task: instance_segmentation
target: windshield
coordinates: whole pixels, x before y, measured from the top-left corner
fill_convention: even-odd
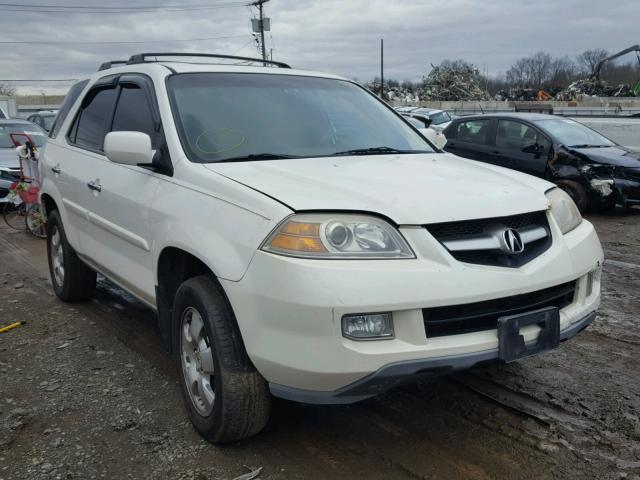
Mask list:
[[[560,143],[568,147],[576,148],[605,147],[615,146],[616,144],[597,132],[577,122],[567,119],[552,119],[548,120],[542,120],[535,122],[551,135]]]
[[[290,75],[218,73],[175,74],[168,81],[173,107],[182,143],[192,161],[205,162],[252,160],[277,158],[329,156],[351,152],[355,155],[382,153],[433,152],[433,148],[389,108],[358,86],[346,81]]]
[[[2,123],[0,126],[0,148],[13,148],[14,145],[10,137],[10,133],[27,133],[33,140],[38,148],[44,145],[46,138],[42,132],[37,130],[37,126],[26,124],[14,124]],[[26,139],[22,136],[19,140],[23,143]]]
[[[431,114],[430,117],[432,121],[432,125],[437,125],[445,123],[451,121],[451,119],[450,115],[446,112],[438,112],[440,113]]]

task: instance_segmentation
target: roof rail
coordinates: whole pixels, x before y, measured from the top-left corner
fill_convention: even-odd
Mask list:
[[[101,71],[109,69],[116,64],[127,64],[127,60],[113,60],[111,61],[105,62],[100,65],[98,71]]]
[[[267,64],[276,66],[280,68],[292,68],[287,64],[282,62],[270,60],[265,60],[258,58],[235,56],[231,55],[215,54],[191,53],[166,53],[144,53],[136,54],[130,57],[128,64],[137,64],[149,62],[156,62],[161,60],[147,60],[146,57],[202,57],[207,58],[228,59],[245,61],[262,63],[266,66]]]

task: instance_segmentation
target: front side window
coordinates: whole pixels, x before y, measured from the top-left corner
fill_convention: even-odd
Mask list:
[[[99,151],[103,151],[104,138],[111,119],[112,110],[116,94],[115,88],[106,88],[87,94],[90,96],[87,104],[83,101],[83,106],[75,120],[74,125],[70,133],[69,138],[71,142],[79,146]]]
[[[458,141],[467,143],[480,144],[486,144],[490,125],[490,120],[473,120],[459,123],[456,130],[457,135],[456,136]]]
[[[134,85],[124,85],[121,91],[115,112],[111,131],[135,131],[145,133],[149,135],[152,141],[153,148],[156,148],[156,133],[151,108],[144,90]]]
[[[391,110],[373,96],[351,82],[322,78],[274,74],[198,73],[172,75],[168,82],[174,114],[183,145],[189,158],[197,162],[210,162],[252,160],[258,156],[266,159],[267,154],[281,157],[318,157],[344,154],[356,150],[362,153],[366,150],[407,152],[434,152],[430,144],[405,123]]]
[[[521,122],[508,120],[499,120],[496,137],[496,147],[517,150],[522,150],[523,148],[542,144],[542,142],[538,142],[538,137],[543,138],[535,129]],[[543,139],[544,144],[547,145],[546,139]]]

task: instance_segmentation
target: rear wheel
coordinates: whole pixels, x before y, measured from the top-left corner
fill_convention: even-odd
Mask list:
[[[66,302],[85,300],[94,295],[96,284],[96,272],[82,262],[71,245],[68,243],[59,212],[55,210],[49,214],[47,229],[47,247],[49,268],[54,291],[59,298]]]
[[[568,180],[560,180],[556,182],[557,186],[566,192],[573,200],[581,213],[585,213],[587,209],[588,205],[588,198],[587,193],[584,187],[579,183],[574,181]]]
[[[239,440],[255,434],[264,428],[269,418],[271,398],[266,382],[253,366],[246,352],[233,314],[214,279],[206,274],[186,280],[180,287],[176,295],[173,312],[174,338],[174,350],[184,398],[191,420],[197,431],[206,439],[215,443],[225,443]]]

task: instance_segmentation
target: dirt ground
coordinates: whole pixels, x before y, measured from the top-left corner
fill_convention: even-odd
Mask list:
[[[241,443],[221,447],[208,444],[195,433],[186,417],[172,360],[162,351],[152,312],[108,282],[101,281],[94,301],[70,305],[58,301],[49,287],[44,241],[0,227],[0,326],[25,319],[28,324],[0,335],[0,480],[29,479],[150,479],[230,479],[262,466],[262,479],[392,478],[403,479],[640,479],[640,210],[630,215],[615,214],[591,217],[600,234],[607,260],[604,268],[602,305],[596,323],[555,351],[514,364],[486,366],[458,375],[422,382],[355,405],[320,407],[277,401],[271,422],[262,434]]]

